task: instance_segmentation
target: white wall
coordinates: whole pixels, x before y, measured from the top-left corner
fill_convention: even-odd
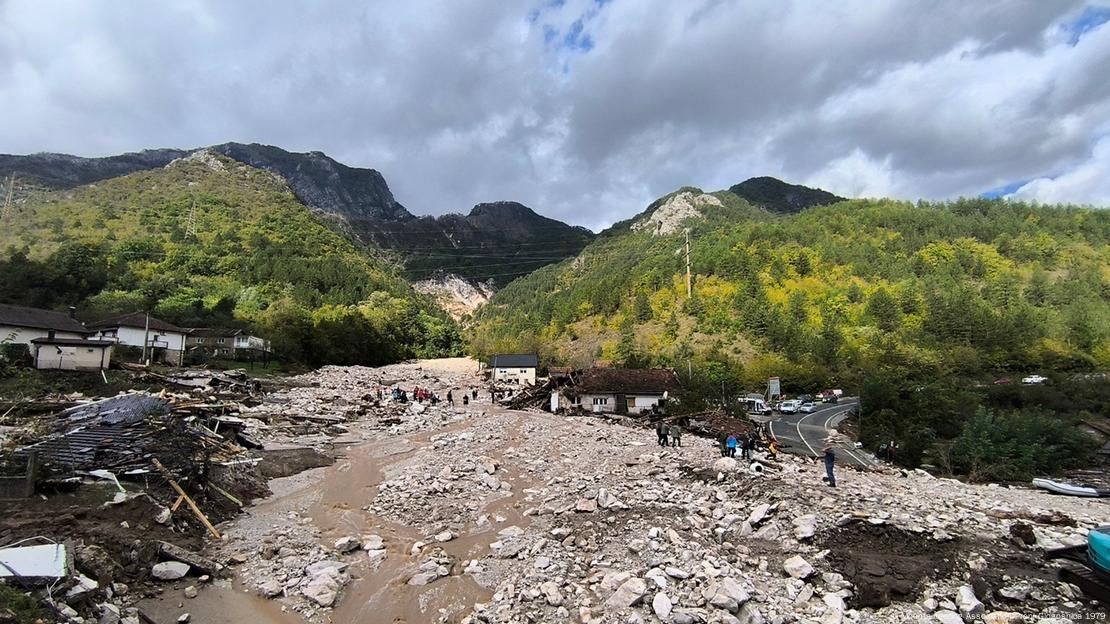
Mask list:
[[[49,337],[49,330],[43,329],[19,327],[0,325],[0,342],[4,341],[14,332],[15,335],[12,344],[23,344],[31,346],[31,340],[38,338],[45,338]],[[57,338],[64,338],[83,339],[84,335],[70,332],[56,331],[54,337]]]
[[[498,367],[494,369],[494,380],[509,383],[525,383],[534,385],[536,378],[536,369],[532,367],[525,368],[521,367]]]
[[[111,354],[111,347],[87,346],[33,345],[37,352],[35,356],[35,366],[39,369],[82,370],[98,370],[102,368],[107,368]]]
[[[166,346],[159,344],[158,347],[176,351],[184,351],[185,339],[185,333],[161,332],[151,329],[149,335],[151,341],[166,342]],[[146,333],[143,328],[119,327],[115,338],[118,343],[122,345],[142,347]],[[110,335],[105,337],[111,339]]]
[[[617,398],[615,394],[582,394],[581,399],[581,405],[582,409],[596,413],[618,413]],[[624,395],[623,399],[627,403],[628,399],[633,399],[633,404],[626,407],[628,414],[638,414],[650,411],[653,406],[659,404],[662,399],[662,394],[656,395]],[[593,404],[595,399],[602,399],[606,401],[604,404],[598,405]]]

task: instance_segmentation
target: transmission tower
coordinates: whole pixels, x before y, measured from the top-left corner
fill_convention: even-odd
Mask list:
[[[11,217],[12,211],[12,202],[14,187],[14,180],[15,174],[13,173],[10,177],[6,196],[2,211],[0,211],[0,220],[8,221]]]
[[[187,221],[186,234],[186,238],[196,239],[197,233],[196,203],[194,198]]]

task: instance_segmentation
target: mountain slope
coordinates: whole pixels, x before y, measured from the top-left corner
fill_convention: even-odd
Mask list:
[[[684,189],[654,202],[648,212],[603,233],[577,256],[512,282],[477,312],[469,331],[472,354],[538,351],[545,363],[584,366],[597,359],[678,369],[687,386],[688,405],[699,409],[720,404],[724,395],[765,389],[768,377],[781,376],[783,391],[793,394],[838,386],[864,395],[865,442],[897,439],[908,464],[928,459],[961,464],[963,470],[1001,474],[971,458],[945,455],[968,422],[989,422],[1021,407],[1027,411],[985,427],[1029,440],[1058,419],[1066,423],[1105,413],[1106,383],[1097,373],[1110,371],[1110,211],[975,199],[938,204],[853,200],[809,208],[794,215],[774,216],[727,191],[704,194],[698,189]],[[991,383],[998,378],[1019,378],[1035,371],[1053,378],[1054,388],[1025,390]],[[687,297],[684,246],[686,229],[690,233],[693,297]],[[988,406],[1004,412],[975,414]],[[1048,423],[1039,410],[1053,410]],[[1004,455],[1007,437],[995,451]]]
[[[814,206],[833,204],[845,199],[823,190],[787,183],[772,177],[753,177],[729,188],[729,192],[769,211],[781,214],[793,214]]]
[[[402,263],[411,279],[419,280],[442,274],[457,274],[473,282],[488,281],[500,285],[535,268],[576,254],[594,235],[587,230],[539,216],[530,209],[512,201],[478,205],[466,216],[451,214],[435,217],[416,217],[395,199],[383,176],[377,170],[345,166],[320,152],[294,153],[270,145],[227,143],[206,148],[242,163],[273,172],[284,179],[298,199],[315,212],[321,221],[371,251],[386,250],[389,259]],[[180,150],[163,149],[103,158],[82,158],[57,154],[40,154],[25,156],[0,155],[0,176],[8,179],[14,174],[19,197],[27,186],[66,189],[140,171],[159,168],[187,153]]]
[[[418,294],[386,264],[368,257],[341,236],[320,224],[296,198],[280,177],[203,150],[154,170],[142,171],[62,191],[34,193],[21,203],[0,233],[0,250],[8,250],[0,264],[0,301],[51,307],[73,304],[93,316],[153,307],[154,314],[177,324],[190,325],[247,323],[269,334],[287,355],[311,363],[375,363],[450,349],[452,325],[428,298]]]
[[[779,218],[769,217],[728,191],[709,194],[721,204],[704,203],[680,224],[691,231],[694,299],[686,299],[681,228],[664,235],[646,224],[682,193],[670,195],[652,204],[653,210],[606,232],[574,258],[517,280],[495,295],[478,316],[474,337],[479,351],[510,349],[517,336],[535,336],[552,355],[584,361],[595,358],[621,359],[621,325],[628,320],[644,340],[624,341],[659,363],[676,363],[691,349],[717,352],[741,362],[764,364],[744,369],[754,387],[769,362],[787,363],[806,377],[848,375],[889,348],[916,366],[933,369],[1110,368],[1110,211],[976,200],[918,206],[902,202],[851,200]]]

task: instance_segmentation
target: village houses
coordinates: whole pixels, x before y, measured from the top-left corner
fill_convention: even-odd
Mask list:
[[[234,358],[262,354],[270,352],[270,343],[265,339],[252,335],[241,329],[207,328],[186,328],[186,348],[190,354],[194,354],[209,358]]]
[[[141,312],[137,312],[118,316],[88,324],[89,329],[96,331],[98,339],[111,341],[120,346],[131,347],[128,359],[141,359],[145,343],[147,359],[153,362],[177,366],[182,366],[185,349],[186,330]]]

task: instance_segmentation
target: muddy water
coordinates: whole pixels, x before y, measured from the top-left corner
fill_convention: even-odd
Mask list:
[[[431,437],[466,429],[476,421],[460,422],[438,430],[351,449],[346,459],[324,483],[319,500],[310,510],[311,516],[326,538],[373,533],[381,535],[386,542],[387,556],[377,569],[368,570],[363,566],[355,567],[351,572],[362,575],[346,588],[332,614],[333,622],[371,622],[410,623],[434,621],[456,622],[463,618],[475,603],[487,601],[493,593],[462,573],[462,562],[487,555],[491,543],[497,539],[497,529],[509,524],[526,525],[516,493],[529,486],[518,474],[506,469],[498,470],[498,478],[512,483],[514,495],[491,500],[474,517],[483,514],[506,517],[506,524],[467,527],[459,538],[437,545],[458,561],[450,575],[427,586],[416,587],[407,585],[407,581],[417,570],[421,556],[409,554],[412,543],[426,539],[426,535],[412,528],[361,510],[375,498],[384,473],[391,464],[406,460],[409,453],[429,443]],[[506,433],[502,447],[488,454],[501,462],[500,451],[519,440],[519,417]]]
[[[413,544],[429,537],[414,528],[363,510],[374,499],[383,480],[393,464],[409,461],[412,455],[431,444],[431,437],[464,431],[492,417],[479,417],[453,423],[435,430],[350,446],[345,457],[300,486],[275,492],[275,496],[251,508],[250,513],[257,517],[284,512],[290,502],[305,501],[309,517],[320,530],[324,546],[345,535],[379,534],[384,538],[388,557],[374,570],[365,558],[350,567],[352,577],[326,621],[407,624],[436,621],[457,622],[470,612],[473,604],[489,600],[493,592],[462,573],[463,562],[487,555],[490,544],[498,539],[497,531],[508,525],[528,526],[520,493],[532,484],[503,460],[503,449],[524,443],[520,430],[527,416],[507,411],[515,417],[502,433],[499,447],[482,452],[502,464],[495,476],[512,484],[512,494],[490,500],[472,516],[502,516],[506,521],[478,527],[471,522],[456,539],[437,545],[458,561],[448,576],[425,586],[409,586],[406,581],[417,571],[422,556],[409,554]],[[236,582],[202,587],[199,598],[182,602],[180,588],[171,589],[140,606],[158,621],[174,621],[182,611],[191,611],[193,621],[217,624],[247,622],[270,624],[297,624],[304,621],[298,613],[283,610],[280,603],[259,597],[254,591]],[[504,412],[497,420],[504,422]]]

